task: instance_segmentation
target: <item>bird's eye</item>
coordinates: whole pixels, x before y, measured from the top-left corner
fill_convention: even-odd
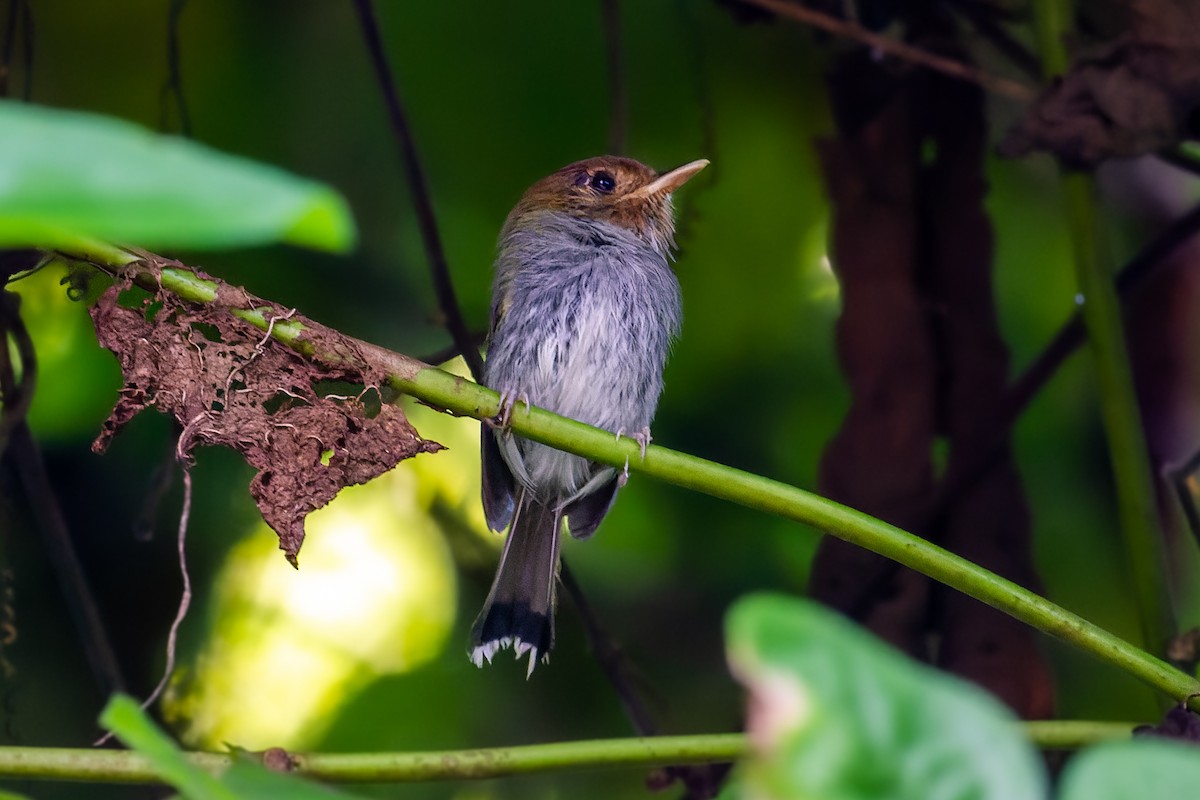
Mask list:
[[[613,175],[606,171],[598,171],[591,176],[590,183],[591,187],[596,190],[603,193],[610,193],[615,189],[616,181]]]

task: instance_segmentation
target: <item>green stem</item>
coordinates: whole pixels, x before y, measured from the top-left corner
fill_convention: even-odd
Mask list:
[[[743,755],[746,744],[742,734],[707,735],[598,740],[487,749],[409,753],[289,754],[298,774],[329,782],[409,782],[454,779],[480,779],[522,774],[614,767],[639,768],[684,764],[735,761]],[[77,748],[0,747],[0,776],[15,779],[40,779],[124,783],[149,783],[161,780],[150,761],[136,752]],[[185,757],[196,766],[213,773],[221,773],[235,763],[235,755],[192,752]]]
[[[1155,489],[1123,330],[1121,310],[1113,277],[1101,256],[1099,227],[1090,176],[1067,170],[1062,177],[1063,200],[1073,248],[1079,291],[1083,299],[1082,314],[1095,367],[1102,416],[1114,474],[1123,545],[1133,587],[1144,645],[1156,652],[1162,652],[1175,627],[1164,576],[1166,562],[1157,509]],[[1068,65],[1063,39],[1070,5],[1062,0],[1045,0],[1037,4],[1040,45],[1047,73],[1060,74]]]
[[[538,408],[518,404],[510,417],[513,432],[534,441],[687,488],[804,523],[882,555],[975,598],[1127,672],[1176,700],[1192,697],[1193,707],[1200,707],[1200,682],[1096,625],[1030,591],[928,541],[875,518],[796,487],[656,445],[649,447],[643,461],[636,442]],[[499,395],[487,388],[391,351],[346,337],[342,354],[318,354],[330,362],[360,354],[372,371],[385,373],[392,388],[452,413],[489,421],[499,413]],[[224,296],[241,298],[241,306],[230,311],[302,352],[312,352],[312,342],[304,332],[319,327],[313,322],[280,324],[262,307],[247,312],[243,293],[224,291]],[[222,294],[215,282],[173,275],[183,269],[162,269],[161,285],[191,302],[212,302]],[[135,265],[125,272],[150,291],[158,290],[159,275],[147,265]],[[92,260],[93,265],[113,275],[117,270]],[[337,334],[326,329],[321,341]]]
[[[485,749],[410,753],[371,753],[289,754],[297,774],[326,782],[355,783],[485,779],[513,775],[606,768],[646,768],[671,765],[733,762],[743,757],[749,744],[742,733],[581,741]],[[84,748],[0,747],[0,778],[123,783],[153,783],[162,780],[149,760],[137,752]],[[1049,749],[1073,749],[1104,740],[1128,737],[1133,723],[1075,721],[1022,723],[1022,728],[1034,746]],[[235,755],[191,751],[184,756],[194,765],[212,773],[221,773],[235,763]]]
[[[1077,749],[1103,741],[1130,738],[1135,723],[1122,722],[1075,720],[1050,720],[1023,723],[1024,730],[1031,743],[1042,750],[1064,750]]]

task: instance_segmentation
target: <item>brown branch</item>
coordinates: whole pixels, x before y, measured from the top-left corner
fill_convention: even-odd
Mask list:
[[[954,78],[977,84],[989,91],[1025,103],[1031,102],[1036,95],[1036,90],[1024,84],[989,73],[974,66],[929,52],[913,46],[867,30],[856,24],[836,18],[802,5],[784,0],[741,0],[744,4],[752,5],[820,29],[835,36],[857,42],[904,61],[919,65]]]
[[[405,112],[387,58],[381,34],[371,0],[355,0],[355,6],[374,70],[382,93],[409,178],[408,183],[439,306],[444,317],[446,327],[476,380],[482,380],[483,362],[463,318],[450,276],[449,269],[440,237],[427,182]]]

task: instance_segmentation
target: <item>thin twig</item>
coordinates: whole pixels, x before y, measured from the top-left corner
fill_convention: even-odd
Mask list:
[[[451,343],[451,344],[430,353],[420,356],[419,360],[426,363],[434,365],[441,365],[453,359],[461,354],[457,343]],[[485,340],[485,334],[481,332],[472,332],[470,336],[474,347],[477,348],[482,345]]]
[[[192,482],[190,469],[186,462],[182,462],[183,498],[177,536],[177,552],[182,581],[182,591],[177,613],[169,629],[166,647],[166,662],[163,673],[158,684],[141,706],[146,709],[159,698],[170,680],[176,662],[178,633],[188,611],[192,597],[192,591],[186,555],[186,537],[192,499]]]
[[[94,598],[71,538],[61,509],[50,483],[41,454],[26,422],[22,421],[13,428],[8,455],[21,483],[43,538],[43,544],[57,577],[80,638],[83,650],[101,694],[105,696],[124,689],[125,683]]]
[[[993,433],[991,439],[972,451],[972,460],[942,487],[936,514],[942,513],[984,476],[1007,445],[1012,428],[1034,398],[1085,340],[1082,317],[1076,312],[1012,385],[1003,398],[997,417],[988,424]],[[1130,296],[1153,274],[1168,262],[1168,257],[1180,246],[1200,234],[1200,204],[1187,213],[1170,223],[1160,234],[1133,257],[1116,277],[1116,290],[1126,304]]]
[[[15,45],[17,28],[19,23],[19,13],[22,7],[21,0],[10,0],[5,27],[3,44],[0,48],[0,97],[7,97],[12,65],[12,57]]]
[[[166,646],[166,661],[160,680],[151,693],[140,705],[142,709],[147,709],[162,695],[175,669],[178,634],[190,606],[192,591],[186,555],[186,536],[190,514],[192,495],[192,485],[190,469],[185,457],[181,459],[183,482],[183,498],[177,537],[177,551],[182,580],[182,591],[176,615],[169,629]],[[95,742],[94,746],[98,747],[108,742],[114,734],[110,731]],[[185,439],[181,436],[180,447]]]
[[[23,58],[23,84],[22,99],[28,101],[31,95],[33,46],[33,26],[32,11],[28,0],[10,0],[9,10],[6,22],[3,45],[0,51],[0,98],[9,96],[13,57],[16,48],[17,30],[21,31]]]
[[[371,0],[354,0],[372,64],[384,98],[409,178],[408,183],[437,298],[447,328],[474,378],[480,380],[483,374],[483,363],[460,310],[441,240],[426,179],[401,99],[394,81]]]
[[[740,0],[746,4],[756,6],[820,29],[839,37],[858,42],[899,59],[928,68],[951,77],[977,84],[987,90],[1023,103],[1030,103],[1036,95],[1036,90],[1024,84],[989,73],[972,65],[932,53],[900,41],[866,30],[860,26],[802,5],[784,0]]]
[[[168,13],[167,28],[167,78],[160,93],[161,113],[161,128],[168,130],[168,104],[173,98],[179,122],[179,132],[184,136],[190,138],[192,134],[188,109],[182,85],[182,74],[180,62],[180,39],[179,30],[180,22],[187,0],[171,0]]]
[[[41,454],[26,421],[26,414],[33,395],[37,372],[37,361],[33,343],[20,315],[17,295],[0,291],[0,350],[4,351],[0,361],[0,456],[7,455],[17,474],[41,532],[45,550],[59,581],[65,600],[76,626],[84,652],[100,691],[105,695],[122,690],[124,682],[95,601],[66,526],[66,522],[49,480]],[[16,383],[9,348],[10,333],[20,363],[21,379]]]
[[[0,291],[0,458],[6,450],[11,431],[24,420],[31,402],[36,378],[36,360],[32,342],[19,314],[19,295],[6,291]],[[21,369],[19,381],[9,346],[10,334]]]
[[[985,39],[1014,65],[1029,77],[1037,80],[1041,78],[1041,63],[1037,56],[1026,46],[1009,33],[996,19],[996,10],[992,7],[969,0],[959,0],[952,3],[953,10],[968,20],[977,33]]]
[[[608,153],[615,155],[624,155],[627,149],[628,135],[628,96],[624,70],[620,7],[619,0],[601,0],[602,18],[610,99],[610,110],[608,136]]]
[[[635,732],[640,736],[652,736],[657,734],[657,727],[644,699],[635,687],[633,678],[637,675],[634,665],[600,623],[573,574],[564,562],[560,571],[560,580],[571,599],[585,628],[585,634],[596,660],[609,683],[617,694]]]

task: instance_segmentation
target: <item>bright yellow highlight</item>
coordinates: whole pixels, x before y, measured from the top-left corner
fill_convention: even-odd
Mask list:
[[[455,570],[443,537],[419,500],[417,480],[410,470],[398,469],[364,486],[345,489],[331,505],[309,516],[299,572],[290,567],[276,548],[276,536],[264,525],[232,550],[214,591],[212,632],[190,675],[185,673],[166,701],[167,713],[187,726],[185,737],[192,746],[223,747],[225,742],[249,749],[310,747],[318,743],[325,727],[335,719],[338,707],[380,675],[407,671],[435,657],[442,649],[456,614]]]

